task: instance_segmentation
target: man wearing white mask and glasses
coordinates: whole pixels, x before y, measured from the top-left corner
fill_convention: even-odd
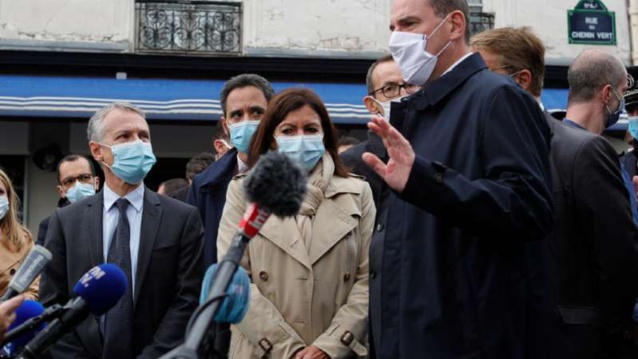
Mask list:
[[[65,304],[73,295],[73,283],[91,268],[104,262],[113,263],[122,269],[127,277],[128,287],[118,304],[97,320],[92,315],[79,325],[76,330],[59,341],[52,350],[53,359],[85,357],[111,359],[158,358],[182,342],[189,317],[197,306],[203,271],[202,258],[203,230],[200,217],[196,209],[175,199],[159,195],[144,186],[143,180],[156,162],[151,143],[151,133],[142,111],[128,103],[114,103],[101,109],[90,119],[87,132],[91,154],[102,167],[105,177],[104,187],[101,192],[73,205],[59,209],[51,216],[45,244],[54,257],[43,273],[40,289],[40,299],[44,305]]]
[[[100,179],[96,175],[94,167],[90,160],[81,155],[72,154],[66,156],[57,165],[58,183],[56,189],[60,196],[57,207],[61,208],[73,203],[75,203],[87,197],[94,195],[99,188]],[[47,230],[49,218],[49,216],[40,222],[36,244],[43,245]]]
[[[391,106],[390,121],[375,117],[368,126],[383,139],[389,158],[387,164],[370,152],[362,157],[383,179],[391,191],[380,205],[371,247],[377,242],[383,243],[383,258],[375,259],[372,250],[370,262],[381,262],[380,311],[371,313],[372,342],[376,358],[528,358],[530,329],[538,324],[536,317],[529,315],[533,304],[547,293],[532,293],[525,243],[542,239],[552,227],[553,214],[549,170],[549,130],[540,108],[532,97],[507,78],[490,72],[479,54],[469,52],[469,12],[466,0],[394,0],[391,12],[391,37],[389,46],[406,82],[421,85],[422,90]],[[371,281],[377,273],[370,272]]]

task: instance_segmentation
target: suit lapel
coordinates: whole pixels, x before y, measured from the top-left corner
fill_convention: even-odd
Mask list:
[[[90,252],[91,268],[105,262],[103,247],[104,240],[103,235],[103,219],[104,195],[102,190],[101,192],[92,197],[93,201],[87,201],[88,226],[85,229],[85,238],[91,238],[94,240],[87,240],[90,244]]]
[[[146,188],[144,192],[144,204],[142,214],[139,249],[134,292],[134,306],[137,300],[142,283],[145,277],[152,254],[159,227],[162,211],[162,207],[156,193]]]
[[[280,248],[297,261],[309,269],[312,269],[311,263],[308,254],[294,218],[290,217],[283,219],[272,215],[261,228],[259,233],[268,240]]]

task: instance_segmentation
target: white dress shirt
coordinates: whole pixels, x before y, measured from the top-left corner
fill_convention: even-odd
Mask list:
[[[130,244],[132,286],[134,292],[140,241],[141,225],[145,186],[142,184],[135,190],[124,196],[130,203],[126,210],[130,228]],[[114,204],[120,197],[105,184],[104,189],[103,226],[103,258],[108,262],[108,254],[111,242],[119,220],[119,210]],[[133,291],[132,295],[135,296]]]

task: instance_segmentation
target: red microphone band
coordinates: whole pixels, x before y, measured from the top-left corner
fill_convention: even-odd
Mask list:
[[[258,207],[255,203],[250,204],[243,217],[239,224],[239,230],[245,234],[247,238],[252,238],[258,233],[260,229],[271,214],[267,212],[258,208]]]

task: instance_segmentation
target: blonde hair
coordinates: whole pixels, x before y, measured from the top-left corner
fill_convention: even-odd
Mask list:
[[[0,230],[3,235],[3,243],[7,248],[19,251],[33,240],[31,235],[27,228],[22,225],[18,220],[18,209],[19,199],[8,176],[4,171],[0,169],[0,182],[4,185],[9,203],[9,210],[0,221]]]

